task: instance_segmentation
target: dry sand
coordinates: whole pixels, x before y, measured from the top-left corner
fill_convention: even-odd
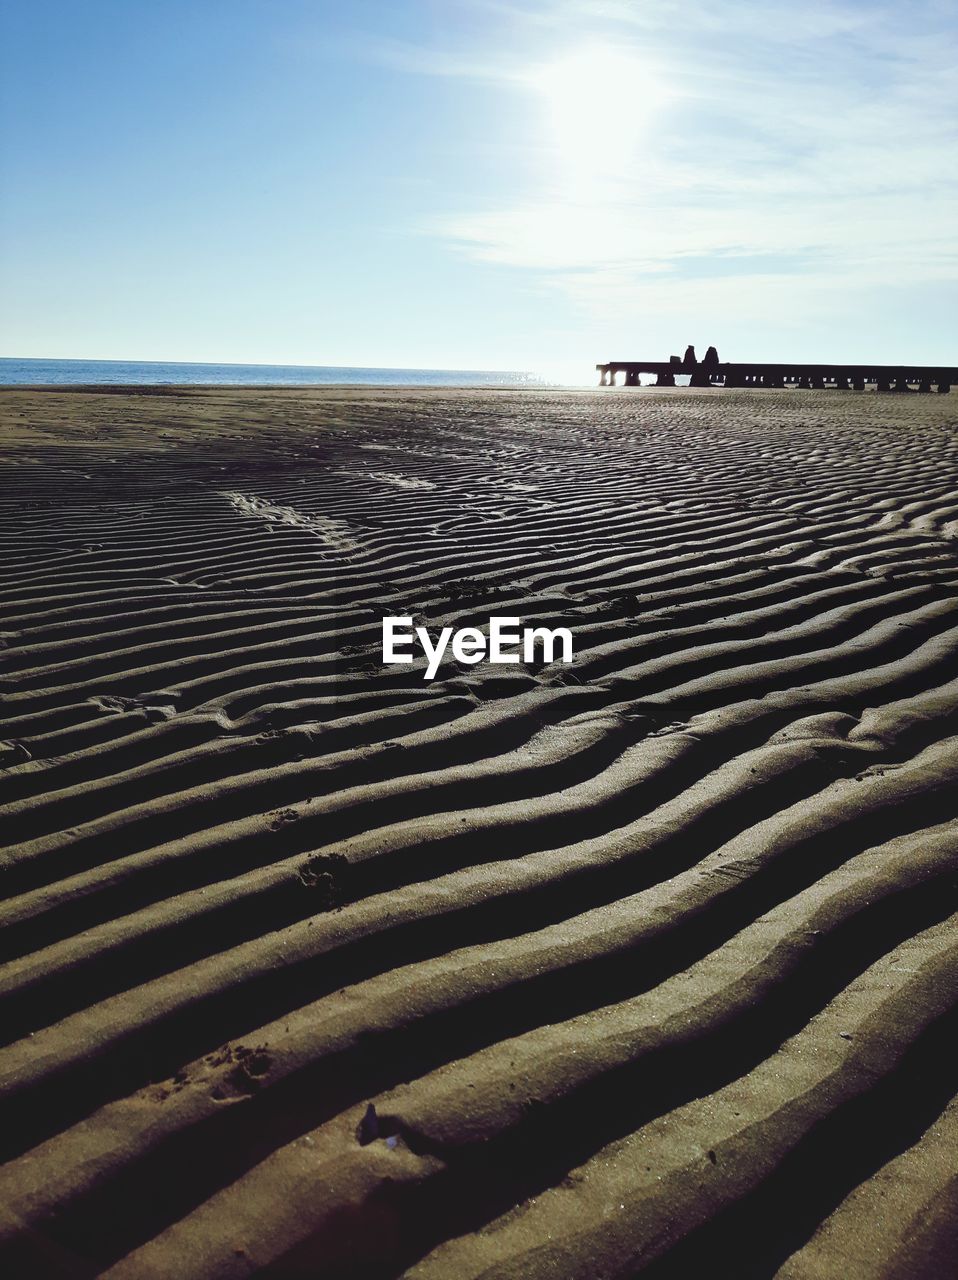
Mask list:
[[[781,1280],[945,1278],[956,1261],[958,901],[958,398],[787,392],[583,392],[152,390],[3,391],[2,766],[4,968],[0,969],[0,1269],[5,1277],[218,1280],[235,1277],[590,1278],[777,1277]],[[431,685],[418,668],[380,666],[380,618],[399,612],[438,627],[509,614],[575,631],[575,666],[443,668]]]

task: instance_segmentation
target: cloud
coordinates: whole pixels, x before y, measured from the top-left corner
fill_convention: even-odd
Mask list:
[[[521,82],[526,64],[518,58],[510,65],[508,58],[500,54],[484,55],[438,47],[428,47],[396,39],[379,38],[364,45],[360,51],[364,58],[410,74],[504,84]]]
[[[427,230],[470,258],[534,273],[544,288],[560,290],[582,309],[709,306],[767,315],[770,297],[787,282],[794,305],[825,306],[838,290],[870,290],[884,282],[954,281],[958,275],[954,238],[958,191],[954,170],[958,93],[953,73],[958,45],[947,7],[930,0],[903,8],[871,4],[683,3],[655,0],[639,5],[613,0],[557,0],[549,5],[477,0],[509,52],[503,56],[402,55],[410,72],[479,78],[528,88],[527,113],[543,113],[534,93],[536,74],[550,57],[558,65],[586,40],[605,42],[666,92],[630,146],[617,145],[617,121],[572,163],[543,125],[540,164],[494,207],[462,211],[429,223]]]

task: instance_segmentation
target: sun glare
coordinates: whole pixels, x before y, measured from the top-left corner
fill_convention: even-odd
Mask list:
[[[535,69],[529,76],[529,83],[543,98],[554,136],[554,144],[564,161],[577,166],[587,162],[601,169],[616,155],[619,159],[637,145],[650,117],[663,96],[647,68],[637,57],[603,46],[590,46],[555,62]]]

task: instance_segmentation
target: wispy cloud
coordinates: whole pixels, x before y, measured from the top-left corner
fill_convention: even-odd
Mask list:
[[[454,78],[502,84],[521,83],[527,66],[526,60],[519,56],[510,59],[508,55],[491,52],[485,55],[443,47],[429,47],[398,39],[382,37],[364,44],[360,52],[367,58],[399,71],[442,78]]]
[[[542,133],[543,162],[494,209],[465,210],[429,224],[428,230],[471,258],[534,272],[543,287],[560,290],[586,312],[698,306],[769,315],[776,294],[787,282],[791,308],[810,313],[829,305],[838,290],[868,290],[891,280],[958,280],[954,230],[958,222],[956,36],[953,10],[932,0],[905,7],[823,2],[804,6],[755,0],[734,4],[568,0],[531,4],[478,0],[476,4],[509,39],[482,56],[394,47],[382,53],[411,72],[497,81],[527,91],[529,114],[543,109],[535,99],[535,69],[591,42],[605,43],[666,91],[631,147],[622,145],[616,119],[573,169],[563,164],[561,141]]]

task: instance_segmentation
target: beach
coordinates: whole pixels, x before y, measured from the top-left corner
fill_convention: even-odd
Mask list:
[[[248,1276],[522,1280],[688,1276],[938,1280],[958,1253],[958,1069],[958,396],[809,391],[121,387],[0,388],[2,503],[0,814],[3,821],[0,996],[0,1270],[10,1277],[222,1280]],[[485,627],[494,615],[573,633],[573,661],[492,663],[383,664],[382,618],[407,617],[426,629]]]

